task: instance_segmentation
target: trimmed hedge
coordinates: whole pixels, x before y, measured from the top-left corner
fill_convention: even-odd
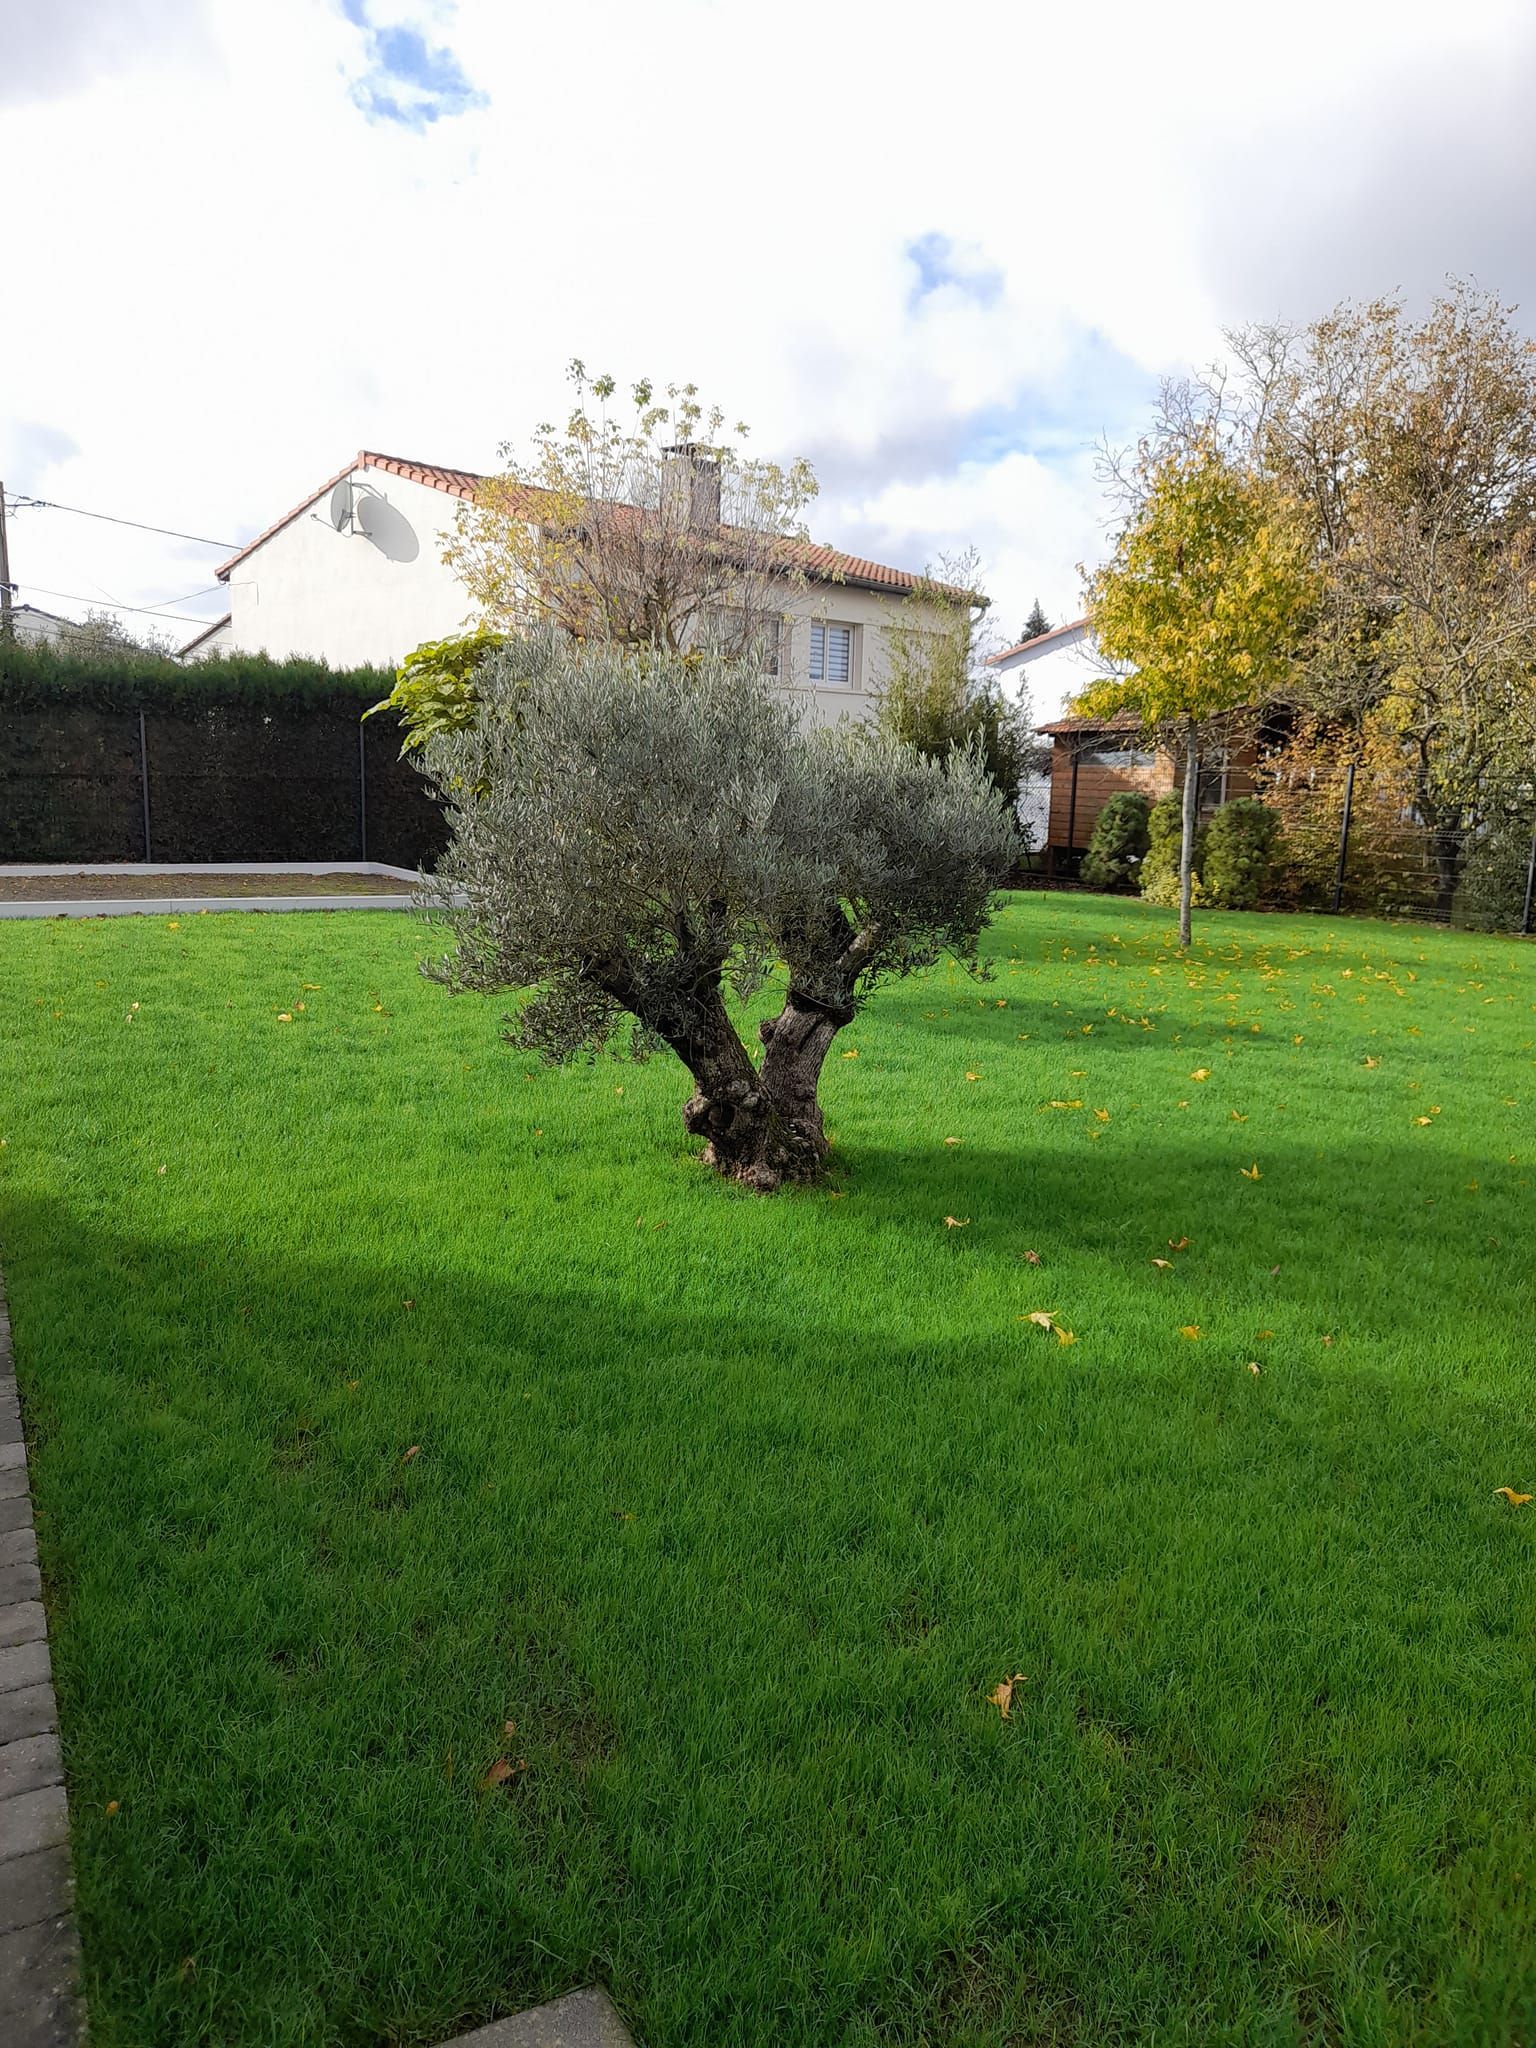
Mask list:
[[[359,724],[364,711],[387,696],[395,678],[381,670],[332,671],[324,664],[241,657],[185,666],[153,654],[96,656],[0,643],[0,714],[5,722],[0,755],[0,861],[249,861],[375,859],[402,866],[431,865],[447,841],[441,806],[420,773],[400,759],[401,729],[391,711]],[[146,851],[144,813],[146,762],[150,842]]]

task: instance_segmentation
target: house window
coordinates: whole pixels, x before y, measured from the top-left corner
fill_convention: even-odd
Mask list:
[[[852,650],[853,628],[816,622],[810,628],[809,680],[814,683],[835,687],[849,687],[852,674]]]
[[[1087,749],[1081,756],[1082,764],[1120,771],[1144,768],[1153,765],[1155,757],[1152,752],[1128,746],[1104,746]]]
[[[730,658],[743,658],[751,651],[759,656],[761,672],[770,677],[778,677],[780,673],[782,622],[778,617],[764,615],[738,607],[720,606],[711,608],[706,621],[706,629],[711,642]]]

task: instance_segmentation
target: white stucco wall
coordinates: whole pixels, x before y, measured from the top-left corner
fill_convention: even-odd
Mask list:
[[[1098,651],[1090,628],[1084,623],[1025,653],[1008,656],[995,666],[1010,694],[1017,694],[1021,686],[1027,690],[1033,721],[1038,724],[1054,721],[1066,713],[1073,698],[1106,675],[1106,666]]]
[[[187,662],[203,661],[235,650],[231,620],[225,620],[213,629],[199,637],[194,645],[183,647],[178,658]]]
[[[467,621],[472,608],[463,586],[441,560],[441,532],[452,525],[457,500],[440,490],[367,466],[352,471],[360,516],[367,516],[377,535],[337,532],[329,522],[327,498],[302,512],[233,566],[228,579],[232,627],[224,651],[265,652],[275,657],[322,657],[338,668],[366,665],[392,667],[421,642],[451,634]],[[384,509],[364,514],[364,507],[380,501]]]

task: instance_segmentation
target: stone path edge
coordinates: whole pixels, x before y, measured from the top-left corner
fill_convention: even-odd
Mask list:
[[[332,911],[343,910],[401,911],[421,908],[417,896],[390,894],[369,895],[253,896],[238,898],[208,898],[196,897],[68,899],[0,902],[0,920],[25,918],[94,917],[143,915],[152,916],[245,911],[268,912]]]
[[[569,1994],[543,2006],[490,2023],[443,2044],[443,2048],[635,2048],[633,2040],[607,1994],[600,1987],[589,1987]]]
[[[0,1274],[0,2036],[9,2048],[74,2048],[84,2037],[84,2010],[78,1995],[79,1947],[74,1914],[66,1795],[31,1504],[25,1441],[4,1283]]]

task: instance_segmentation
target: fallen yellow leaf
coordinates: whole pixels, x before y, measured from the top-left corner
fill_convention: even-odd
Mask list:
[[[1099,1108],[1094,1110],[1093,1114],[1096,1119],[1102,1123],[1107,1123],[1110,1119],[1110,1114],[1107,1109]]]
[[[1230,1120],[1238,1123],[1242,1123],[1248,1121],[1248,1115],[1234,1110],[1230,1112]]]
[[[1252,1375],[1257,1376],[1261,1375],[1261,1366],[1255,1361],[1249,1361],[1247,1368],[1248,1372]]]
[[[1016,1319],[1026,1320],[1049,1332],[1054,1327],[1055,1319],[1054,1312],[1046,1311],[1034,1311]]]
[[[967,1082],[974,1082],[978,1081],[980,1077],[978,1073],[970,1071],[966,1071],[965,1078]]]
[[[1181,1326],[1179,1334],[1188,1339],[1197,1340],[1201,1337],[1201,1330],[1199,1325],[1192,1325]]]
[[[1009,1719],[1014,1688],[1020,1683],[1026,1682],[1024,1673],[1014,1673],[1000,1682],[988,1696],[988,1702],[998,1707],[1002,1720]]]
[[[417,1445],[412,1445],[405,1451],[401,1460],[402,1464],[411,1462],[419,1455],[421,1446]]]
[[[1170,1248],[1177,1251],[1189,1248],[1191,1241],[1186,1235],[1175,1240],[1171,1238],[1167,1241]]]
[[[1209,1079],[1211,1070],[1202,1067],[1192,1071],[1190,1078],[1198,1082],[1203,1082]]]
[[[943,1219],[946,1227],[951,1228],[959,1228],[968,1227],[971,1219],[958,1219],[947,1214]]]
[[[857,1047],[843,1052],[841,1056],[846,1060],[856,1059],[860,1056]]]
[[[1244,1178],[1248,1178],[1253,1181],[1257,1181],[1261,1176],[1260,1170],[1256,1162],[1249,1169],[1238,1169]]]
[[[290,1013],[284,1012],[277,1015],[276,1021],[283,1023],[287,1023],[293,1021],[293,1017]]]
[[[1517,1492],[1512,1488],[1505,1486],[1494,1489],[1496,1495],[1505,1499],[1508,1504],[1515,1507],[1530,1504],[1533,1498],[1532,1494]]]

